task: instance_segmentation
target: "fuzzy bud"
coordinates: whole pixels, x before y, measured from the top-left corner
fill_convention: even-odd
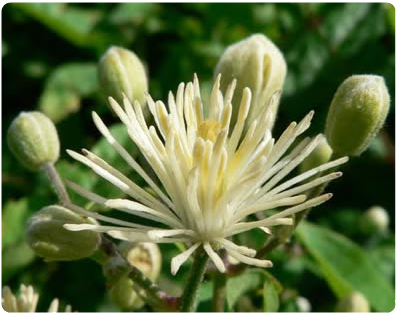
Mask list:
[[[11,151],[20,163],[30,170],[35,171],[39,170],[44,163],[53,163],[57,161],[59,157],[60,148],[60,144],[57,131],[55,126],[49,118],[40,112],[32,111],[34,112],[21,112],[12,122],[8,130],[7,139],[8,145]]]
[[[270,102],[272,96],[282,89],[284,82],[287,70],[286,62],[282,54],[275,44],[262,34],[254,34],[247,38],[232,45],[227,48],[221,57],[216,67],[215,74],[222,73],[221,89],[224,94],[233,78],[237,80],[237,84],[232,102],[234,110],[231,123],[235,124],[244,87],[250,88],[252,95],[252,102],[246,126],[248,126],[253,120],[257,118],[263,107],[270,104],[274,107],[273,111],[274,115],[271,122],[273,123],[275,119],[280,99]]]
[[[375,75],[353,75],[345,80],[339,87],[334,96],[329,111],[326,124],[326,133],[327,139],[334,152],[343,155],[358,156],[368,147],[371,141],[377,134],[384,122],[388,113],[390,104],[390,97],[383,78]]]
[[[26,238],[28,243],[37,255],[43,257],[47,261],[68,261],[75,260],[91,256],[98,247],[100,243],[100,237],[98,233],[90,230],[84,231],[70,231],[64,228],[64,224],[70,223],[73,224],[96,224],[95,220],[88,218],[84,218],[72,211],[63,207],[56,205],[52,205],[42,209],[28,220],[26,231]]]
[[[148,85],[147,78],[143,64],[134,52],[120,47],[113,46],[107,50],[100,60],[98,68],[98,73],[100,85],[106,97],[112,96],[121,105],[124,93],[132,104],[135,99],[143,106],[146,102],[145,100],[148,89]]]
[[[357,292],[354,292],[339,302],[336,310],[339,312],[356,312],[354,313],[363,312],[370,312],[370,308],[369,304],[367,300],[361,293]]]
[[[389,223],[389,218],[388,214],[386,210],[380,206],[374,206],[370,208],[364,213],[364,214],[361,219],[361,227],[363,231],[371,233],[376,232],[383,232],[387,230]]]

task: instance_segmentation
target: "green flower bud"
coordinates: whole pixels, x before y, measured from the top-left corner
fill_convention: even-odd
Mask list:
[[[238,81],[232,102],[234,110],[231,123],[235,124],[237,117],[239,105],[244,87],[250,87],[252,94],[252,102],[246,126],[250,124],[253,120],[257,118],[263,107],[270,104],[274,107],[273,112],[274,113],[273,122],[275,119],[279,103],[279,99],[270,103],[271,96],[282,89],[287,71],[287,67],[283,55],[275,45],[275,44],[262,34],[255,34],[228,47],[221,57],[216,67],[215,74],[222,73],[221,89],[224,94],[233,79]]]
[[[116,284],[112,286],[109,292],[112,302],[119,307],[123,311],[130,311],[134,309],[137,309],[143,306],[143,302],[138,295],[134,289],[134,282],[129,278],[125,276],[120,279]]]
[[[364,232],[372,233],[377,232],[383,232],[387,230],[389,223],[389,218],[388,214],[386,210],[380,206],[374,206],[370,208],[369,208],[364,214],[361,219],[361,227]]]
[[[9,127],[7,136],[8,146],[19,162],[32,171],[37,171],[45,163],[50,162],[52,163],[58,161],[60,149],[60,144],[56,128],[51,120],[43,114],[39,112],[21,112],[13,121]]]
[[[142,63],[135,53],[123,48],[113,46],[107,50],[99,62],[98,71],[99,81],[106,97],[111,96],[120,104],[122,104],[123,93],[125,94],[131,103],[136,99],[143,107],[146,102],[146,94],[148,91],[148,85],[147,78],[144,67]]]
[[[149,278],[153,281],[155,281],[159,275],[161,267],[161,254],[158,246],[153,243],[140,243],[134,244],[125,242],[120,245],[120,250],[129,262],[129,263],[137,268]],[[144,302],[139,297],[134,289],[134,282],[126,276],[124,276],[111,288],[110,293],[111,298],[115,304],[119,306],[123,310],[130,310],[137,309],[143,306]]]
[[[100,243],[100,237],[98,233],[90,230],[82,231],[69,231],[62,226],[67,223],[78,224],[96,224],[96,221],[90,218],[84,218],[70,210],[60,206],[52,205],[42,209],[28,220],[26,231],[26,238],[28,243],[38,256],[44,257],[46,261],[66,261],[75,260],[91,256],[98,247]]]
[[[355,75],[346,79],[339,87],[333,98],[329,111],[326,124],[326,133],[327,139],[334,152],[343,155],[359,156],[366,149],[379,130],[382,126],[387,116],[390,104],[390,97],[383,78],[375,75]]]
[[[354,292],[339,302],[337,306],[336,311],[341,312],[370,312],[370,308],[369,304],[367,300],[361,293],[357,292]]]
[[[301,163],[299,167],[300,173],[304,173],[304,172],[321,165],[328,162],[330,159],[332,154],[332,150],[328,144],[325,137],[322,137],[322,139],[317,146],[305,160]]]

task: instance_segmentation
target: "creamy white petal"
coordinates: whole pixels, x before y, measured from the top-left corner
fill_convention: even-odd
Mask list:
[[[221,273],[225,273],[226,269],[225,270],[225,266],[222,260],[218,255],[213,249],[209,242],[204,242],[203,245],[203,247],[206,252],[217,268]]]
[[[196,243],[185,251],[178,255],[172,258],[171,263],[171,272],[174,276],[177,273],[180,267],[192,254],[201,244],[200,243]]]

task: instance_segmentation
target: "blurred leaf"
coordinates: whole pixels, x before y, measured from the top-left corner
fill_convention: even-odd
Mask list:
[[[298,40],[294,47],[286,54],[286,58],[289,65],[294,64],[289,68],[284,89],[284,94],[289,95],[293,93],[297,90],[303,89],[312,83],[316,78],[318,74],[325,64],[329,57],[329,52],[327,47],[321,37],[317,34],[310,32]]]
[[[204,302],[211,299],[213,294],[213,282],[211,281],[206,281],[208,282],[204,282],[200,287],[199,291],[199,295],[198,299],[199,303]]]
[[[371,5],[370,3],[348,3],[344,4],[335,5],[336,9],[330,11],[321,27],[320,31],[324,36],[327,40],[329,45],[335,50],[340,44],[346,40],[348,36],[352,33],[359,22],[366,17],[370,9]]]
[[[44,91],[39,100],[39,108],[42,111],[54,121],[56,122],[65,118],[70,114],[78,111],[80,107],[81,99],[93,93],[97,90],[97,80],[96,65],[93,63],[72,63],[70,64],[62,65],[54,70],[49,77],[45,85]]]
[[[266,312],[277,312],[279,308],[279,298],[277,290],[275,287],[273,282],[268,280],[264,282],[263,293],[263,311]]]
[[[374,265],[376,269],[380,271],[384,275],[387,280],[393,279],[395,271],[395,246],[382,246],[368,251],[369,253],[370,259],[374,261],[373,265]]]
[[[3,39],[1,44],[2,48],[1,46],[2,52],[2,57],[6,56],[8,54],[9,48],[7,42],[6,43]]]
[[[2,254],[2,279],[3,283],[7,282],[13,276],[21,270],[32,262],[35,256],[31,248],[27,244],[26,242],[22,241],[17,244],[13,246],[6,249]]]
[[[387,19],[390,26],[392,32],[395,34],[395,8],[393,4],[389,3],[383,3],[384,9],[385,7],[386,15]]]
[[[6,203],[3,208],[2,213],[2,250],[15,243],[19,240],[23,239],[24,232],[25,228],[25,223],[27,219],[29,214],[28,207],[28,198],[23,198],[17,201],[11,200]]]
[[[140,24],[143,20],[153,12],[157,5],[156,3],[121,3],[110,13],[110,19],[113,23],[117,24],[130,23]]]
[[[14,3],[12,4],[22,10],[67,40],[79,46],[87,46],[89,42],[89,34],[100,17],[95,10],[85,10],[78,7],[74,7],[64,3]]]
[[[243,274],[236,277],[228,279],[227,286],[227,297],[228,309],[232,309],[240,296],[250,291],[254,290],[261,285],[264,278],[264,274],[262,270],[250,269]]]
[[[367,298],[376,311],[381,312],[390,312],[394,307],[394,291],[391,285],[385,280],[383,276],[376,271],[373,263],[360,247],[342,235],[307,222],[302,222],[298,228],[296,234],[321,267],[326,280],[338,298],[342,298],[353,291],[359,291]]]

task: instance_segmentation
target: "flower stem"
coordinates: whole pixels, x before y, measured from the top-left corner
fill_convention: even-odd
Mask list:
[[[224,312],[225,310],[226,288],[227,278],[225,274],[218,272],[214,274],[213,281],[213,291],[212,308],[212,312]]]
[[[111,263],[107,265],[107,272],[109,276],[111,276],[110,285],[115,284],[122,276],[128,276],[135,284],[137,293],[150,305],[162,311],[176,311],[179,304],[179,298],[170,295],[163,291],[153,282],[148,278],[138,269],[127,261],[120,253],[117,247],[113,242],[102,236],[101,251],[107,256],[109,260],[117,261],[117,263]]]
[[[53,163],[49,162],[43,164],[42,169],[45,172],[51,183],[53,188],[58,196],[59,202],[63,205],[70,203],[70,198],[60,177]]]
[[[183,294],[181,298],[180,311],[183,312],[194,312],[196,308],[197,298],[200,285],[204,276],[206,270],[206,266],[208,258],[202,247],[197,250],[195,255],[193,264],[191,268],[190,272]]]

